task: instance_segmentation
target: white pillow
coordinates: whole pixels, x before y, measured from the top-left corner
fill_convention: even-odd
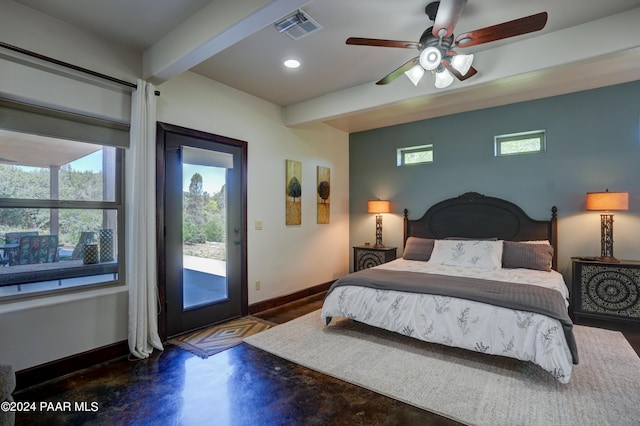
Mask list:
[[[487,269],[502,269],[502,261],[503,241],[473,240],[436,240],[429,263],[453,266],[475,267]]]

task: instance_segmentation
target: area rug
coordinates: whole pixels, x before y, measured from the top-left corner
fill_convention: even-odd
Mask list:
[[[428,343],[345,319],[335,320],[328,326],[323,326],[319,310],[245,339],[249,344],[306,367],[466,424],[475,425],[638,425],[640,417],[640,359],[621,333],[582,326],[574,327],[580,355],[580,364],[574,367],[570,383],[563,386],[547,372],[530,363]]]
[[[206,358],[217,353],[225,350],[242,343],[244,338],[263,331],[275,325],[276,324],[251,316],[247,316],[241,318],[202,329],[172,339],[167,342],[182,348],[202,358]]]

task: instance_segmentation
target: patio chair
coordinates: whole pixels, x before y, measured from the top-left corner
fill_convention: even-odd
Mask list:
[[[89,231],[82,231],[78,242],[74,248],[70,256],[60,256],[59,259],[62,260],[76,260],[83,259],[84,248],[85,244],[86,244],[94,240],[95,236],[95,232]]]
[[[22,265],[29,264],[49,263],[58,261],[58,235],[45,235],[43,236],[23,236],[20,241],[18,264]]]
[[[5,234],[5,244],[14,244],[17,246],[10,248],[4,249],[5,255],[8,261],[8,265],[10,266],[19,264],[19,246],[21,242],[21,237],[38,236],[38,231],[31,231],[27,232],[10,232]]]

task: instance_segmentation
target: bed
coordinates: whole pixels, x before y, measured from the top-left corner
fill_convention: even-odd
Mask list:
[[[573,325],[567,311],[569,294],[562,276],[557,270],[557,208],[553,206],[550,220],[533,220],[518,206],[506,200],[471,192],[435,204],[419,219],[411,220],[406,209],[404,213],[404,247],[402,257],[382,265],[349,274],[333,283],[323,303],[321,317],[328,328],[333,318],[347,318],[426,341],[490,354],[510,357],[536,364],[551,374],[561,383],[569,383],[573,364],[578,364],[578,354],[573,333]]]

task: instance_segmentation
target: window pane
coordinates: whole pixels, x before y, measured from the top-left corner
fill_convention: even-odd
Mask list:
[[[0,198],[25,199],[39,199],[89,201],[115,201],[116,171],[116,148],[78,142],[10,132],[1,130],[3,143],[0,149]]]
[[[124,210],[122,193],[124,149],[128,140],[127,126],[61,112],[0,101],[0,298],[18,298],[26,294],[63,291],[76,288],[80,290],[96,284],[120,285],[118,271],[123,269],[123,255],[124,227],[119,225]]]
[[[544,152],[546,148],[545,145],[545,130],[538,130],[513,134],[501,135],[495,137],[495,155],[498,156],[515,155],[520,154]]]
[[[60,257],[63,258],[71,253],[64,253],[73,249],[77,245],[82,234],[91,232],[92,238],[90,242],[99,243],[100,230],[111,229],[114,235],[114,257],[117,257],[117,248],[116,239],[118,222],[116,209],[52,209],[36,208],[0,208],[0,242],[7,244],[7,234],[31,232],[40,235],[53,235],[57,237],[60,250]]]
[[[503,154],[511,154],[529,152],[537,152],[541,150],[541,144],[540,138],[532,138],[519,140],[507,141],[501,142],[500,147],[500,152]]]
[[[32,292],[36,289],[50,289],[49,281],[55,283],[56,289],[113,281],[117,279],[118,263],[118,218],[116,209],[55,209],[33,208],[0,208],[0,296],[11,293]]]
[[[404,159],[405,164],[413,164],[427,162],[431,162],[433,158],[433,154],[432,151],[421,151],[417,152],[413,152],[405,153],[405,161]]]
[[[421,146],[417,146],[401,148],[397,149],[397,166],[411,165],[418,164],[429,163],[433,162],[433,145],[423,145]]]

